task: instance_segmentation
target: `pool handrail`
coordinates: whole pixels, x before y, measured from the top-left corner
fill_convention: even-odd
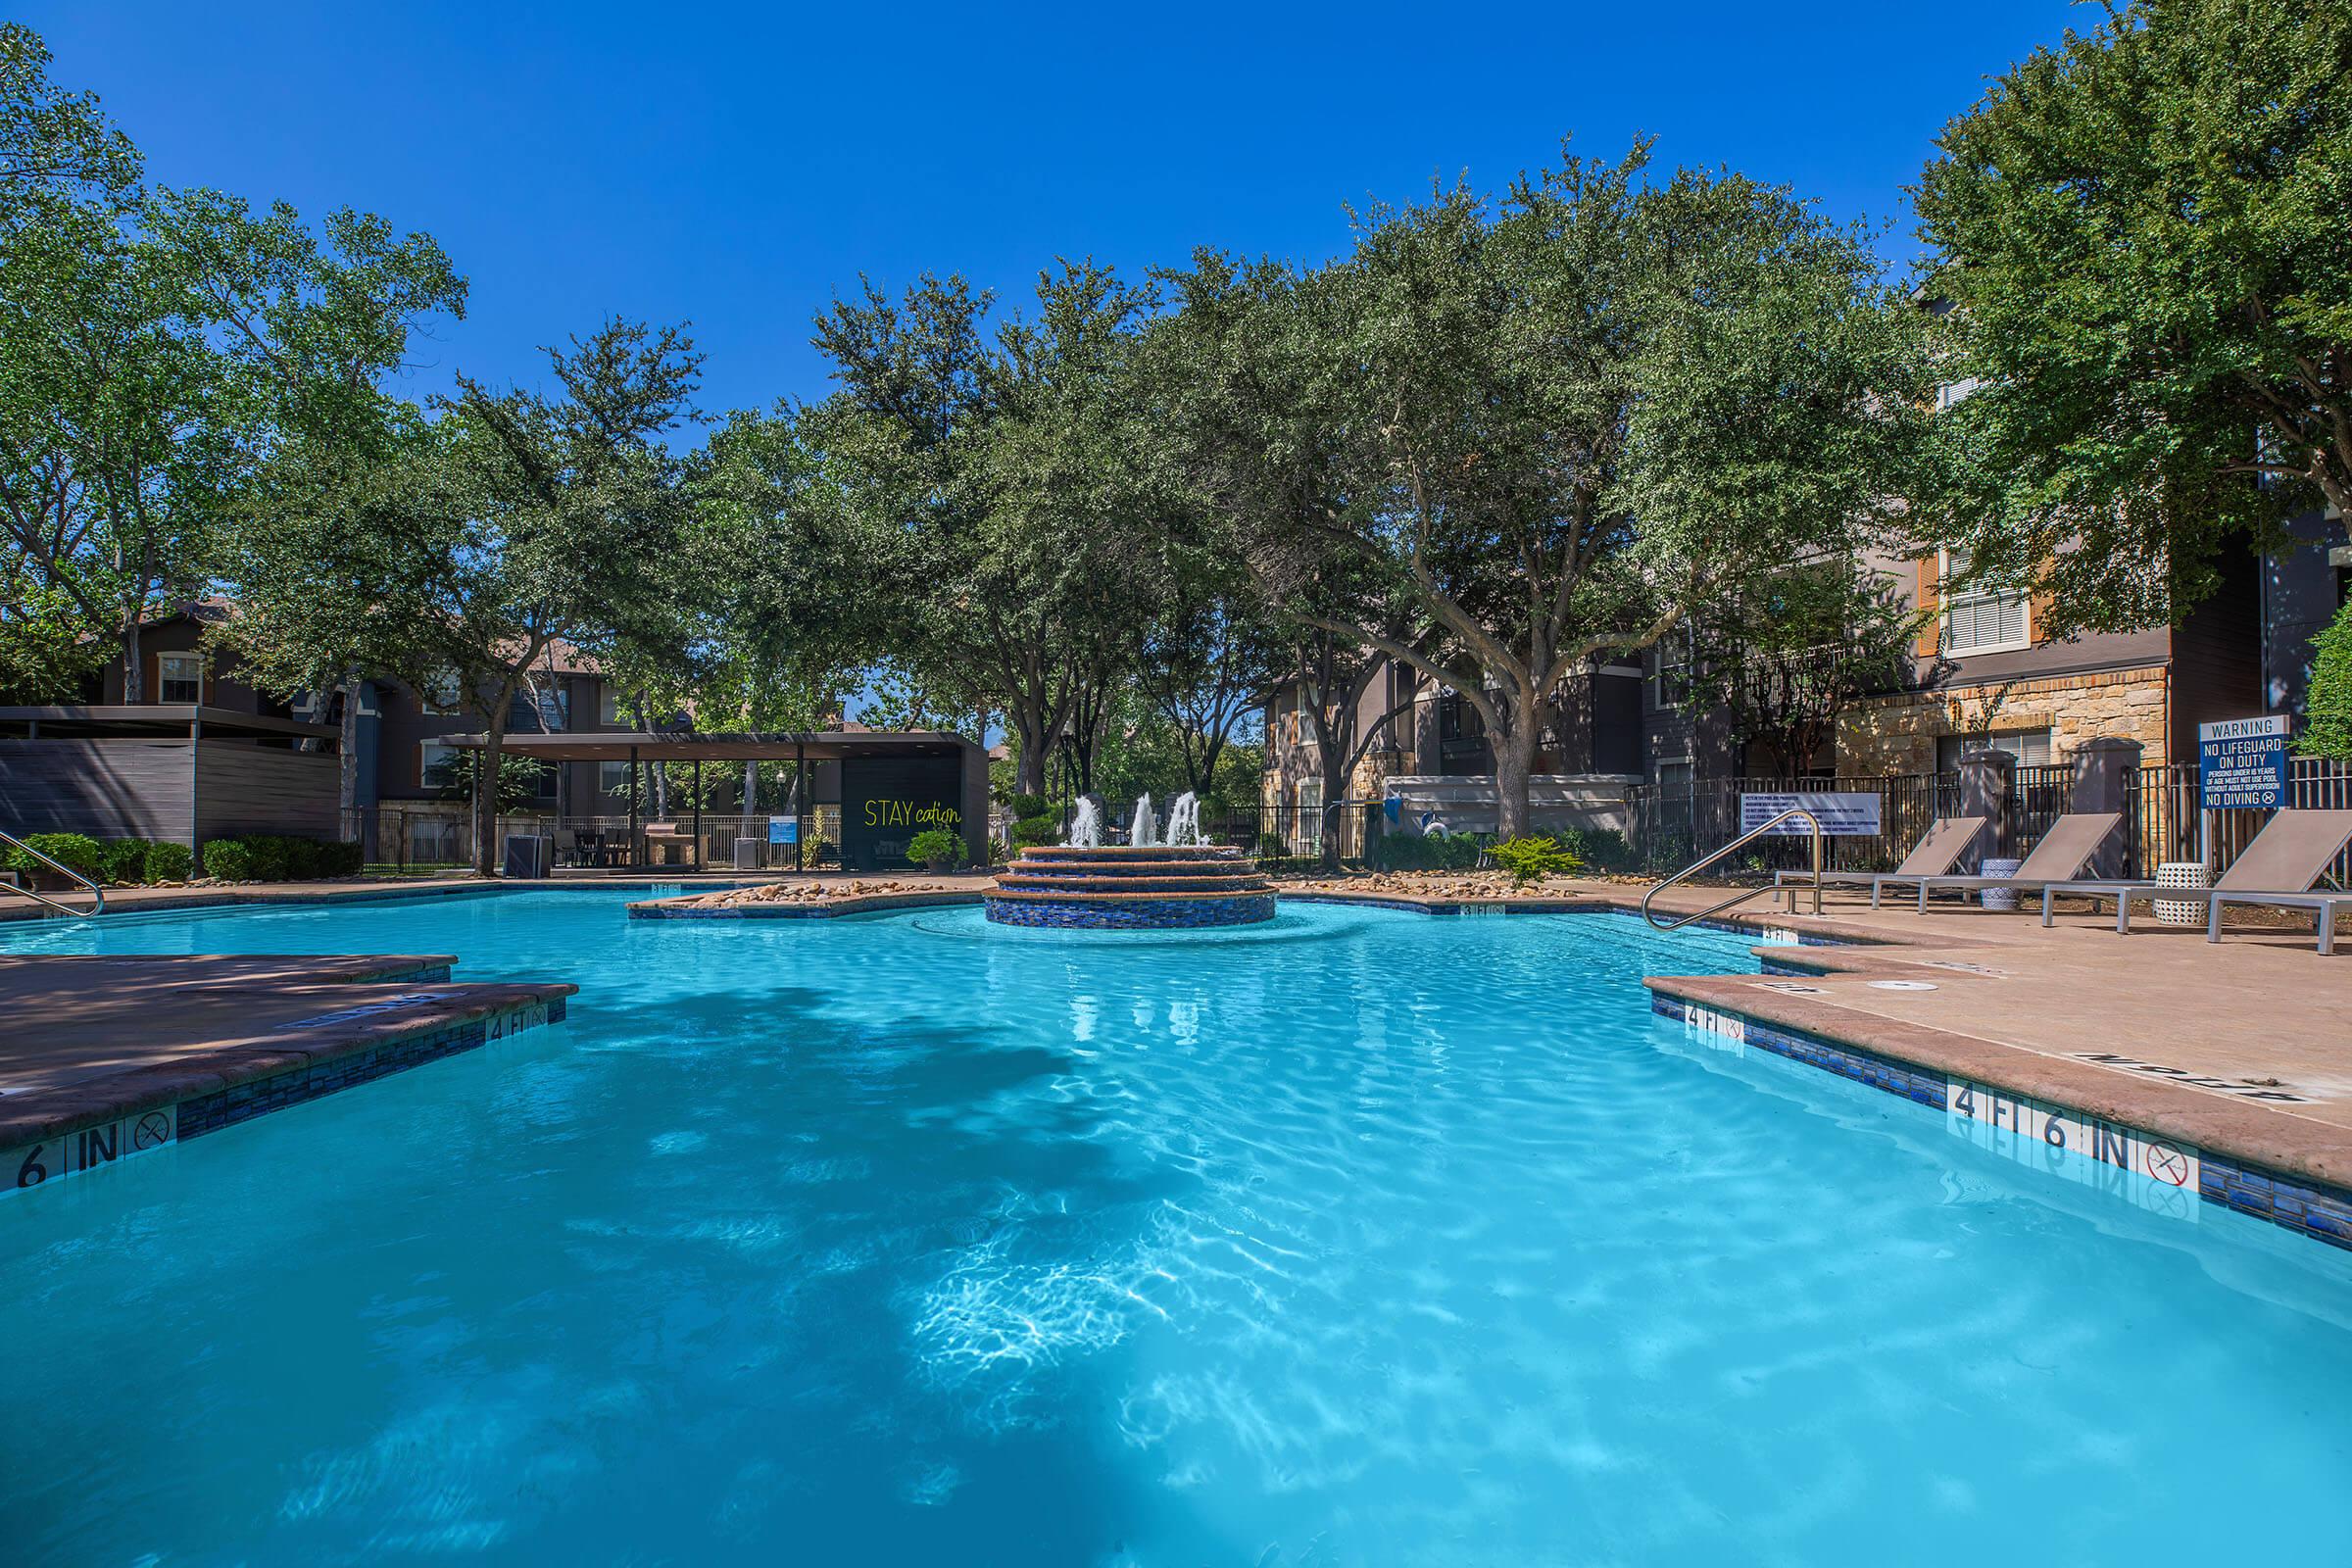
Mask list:
[[[1640,906],[1642,917],[1654,928],[1664,933],[1679,930],[1756,897],[1788,891],[1789,913],[1794,914],[1798,889],[1809,884],[1800,882],[1777,883],[1744,890],[1701,911],[1668,922],[1661,922],[1651,909],[1651,902],[1666,889],[1690,877],[1791,818],[1802,818],[1810,829],[1812,911],[1817,917],[1822,911],[1824,857],[1824,832],[1818,817],[1810,809],[1792,806],[1646,890]]]
[[[105,899],[103,888],[93,880],[1,829],[0,841],[89,889],[94,898],[94,908],[84,910],[50,898],[19,882],[0,880],[0,891],[15,893],[73,917],[87,919],[104,912]]]

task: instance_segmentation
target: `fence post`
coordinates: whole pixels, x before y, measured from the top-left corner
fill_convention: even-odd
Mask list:
[[[2119,830],[2104,841],[2084,867],[2088,876],[2105,879],[2136,874],[2136,854],[2143,837],[2139,817],[2140,793],[2138,786],[2143,749],[2139,743],[2116,737],[2097,737],[2082,743],[2073,755],[2068,810],[2073,813],[2121,812]]]
[[[1961,858],[1960,866],[1964,874],[1976,874],[1985,855],[2007,855],[2013,838],[2011,812],[2014,802],[2013,777],[2016,760],[2010,754],[1995,750],[1980,750],[1963,755],[1959,763],[1961,816],[1982,815],[1986,821]]]

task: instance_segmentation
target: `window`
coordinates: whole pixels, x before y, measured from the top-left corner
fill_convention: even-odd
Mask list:
[[[1937,739],[1937,769],[1946,772],[1957,770],[1963,754],[1980,749],[2002,751],[2015,758],[2019,766],[2044,766],[2053,760],[2052,731],[2039,729],[1997,732],[1984,736],[1944,736]]]
[[[598,787],[601,794],[610,799],[626,803],[630,789],[630,764],[626,761],[606,760],[598,763]]]
[[[568,728],[568,693],[551,685],[541,685],[535,696],[529,687],[514,692],[510,708],[508,729],[516,732],[558,733]]]
[[[598,701],[597,711],[599,725],[616,728],[624,722],[620,710],[620,694],[611,682],[599,680],[598,684]]]
[[[1318,777],[1299,781],[1297,792],[1298,813],[1294,841],[1298,855],[1312,855],[1320,852],[1324,797],[1324,781]]]
[[[1690,664],[1692,661],[1692,632],[1687,624],[1673,629],[1656,646],[1652,655],[1652,707],[1659,710],[1679,710],[1689,701]]]
[[[157,702],[169,704],[200,704],[203,699],[203,668],[201,656],[191,653],[158,655]]]
[[[419,742],[419,755],[417,782],[422,786],[435,789],[454,787],[458,777],[455,770],[459,764],[456,748],[437,741]]]
[[[418,692],[419,703],[425,712],[435,714],[451,714],[459,711],[463,697],[462,683],[456,670],[444,670],[431,677]]]
[[[1946,593],[1940,605],[1943,626],[1942,647],[1950,655],[1978,654],[2026,648],[2030,644],[2028,599],[2025,593],[1973,586],[1961,591]],[[1942,559],[1942,580],[1947,584],[1967,576],[1967,558],[1946,553]]]

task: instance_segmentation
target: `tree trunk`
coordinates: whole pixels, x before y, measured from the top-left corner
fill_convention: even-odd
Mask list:
[[[123,633],[123,687],[122,700],[125,705],[139,705],[145,703],[141,620],[135,612],[126,618]]]
[[[1050,742],[1045,733],[1044,715],[1034,700],[1020,699],[1007,706],[1007,717],[1018,740],[1015,785],[1016,794],[1043,796],[1046,792],[1046,773]]]
[[[475,769],[474,828],[476,840],[475,869],[485,877],[496,874],[498,866],[496,836],[504,735],[512,691],[502,691],[485,728],[485,744],[477,755]]]
[[[757,811],[758,774],[759,763],[757,760],[747,760],[745,763],[742,797],[739,807],[741,815],[750,816]]]
[[[368,826],[359,816],[359,768],[358,748],[361,679],[357,671],[348,671],[343,678],[343,701],[340,713],[338,769],[339,781],[339,801],[345,827],[362,846],[365,854],[369,854]]]
[[[1323,806],[1314,827],[1319,836],[1321,870],[1336,874],[1341,868],[1341,844],[1339,834],[1330,830],[1333,822],[1330,805],[1346,796],[1346,751],[1348,741],[1341,736],[1338,726],[1324,723],[1319,713],[1317,748],[1323,784]]]
[[[1530,781],[1541,729],[1533,703],[1516,699],[1508,729],[1490,736],[1495,759],[1494,784],[1498,814],[1498,837],[1507,839],[1525,836],[1531,831],[1532,815]]]

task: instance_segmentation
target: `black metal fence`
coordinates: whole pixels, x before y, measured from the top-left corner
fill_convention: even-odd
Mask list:
[[[1628,853],[1638,867],[1664,875],[1729,844],[1741,833],[1741,795],[1808,792],[1877,794],[1882,827],[1877,835],[1841,835],[1827,840],[1827,865],[1838,870],[1890,870],[1938,818],[1962,811],[1962,776],[1953,771],[1905,775],[1793,778],[1733,777],[1680,785],[1638,786],[1629,792]],[[2213,876],[2224,872],[2273,814],[2262,809],[2202,812],[2198,768],[2192,763],[2141,767],[2126,785],[2122,876],[2148,878],[2165,861],[2206,861]],[[2022,858],[2072,803],[2076,768],[2063,763],[2016,767],[2008,795],[1992,825],[1991,853]],[[2292,808],[2352,808],[2352,763],[2296,758],[2290,760],[2286,806]],[[1716,868],[1727,874],[1801,867],[1809,861],[1809,841],[1800,828],[1795,837],[1764,839]],[[2352,851],[2346,851],[2329,873],[2334,886],[2352,886]]]

